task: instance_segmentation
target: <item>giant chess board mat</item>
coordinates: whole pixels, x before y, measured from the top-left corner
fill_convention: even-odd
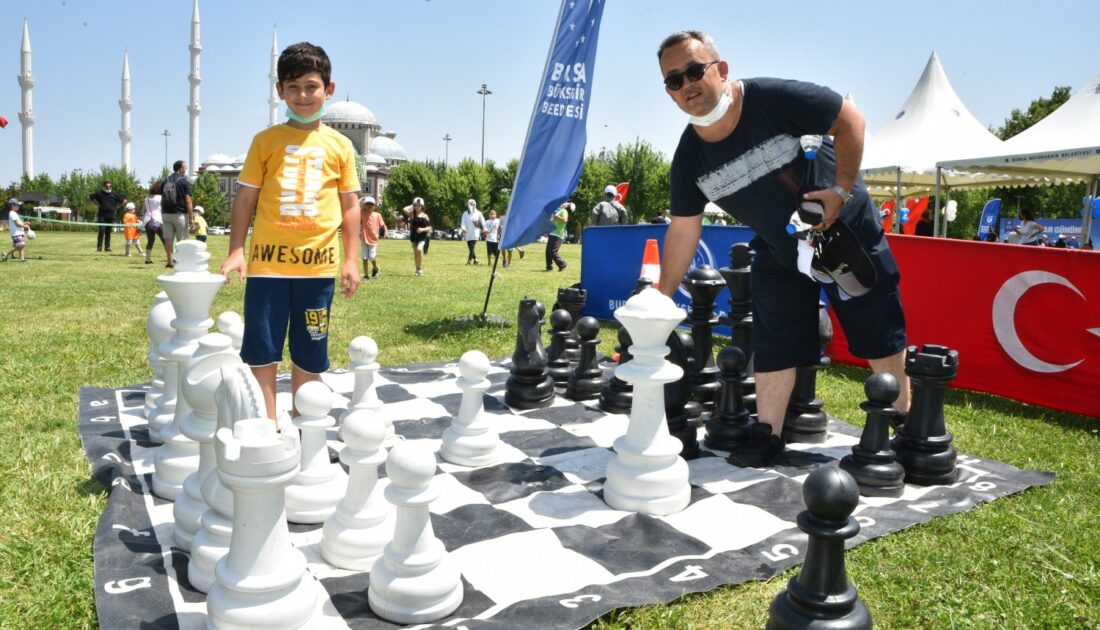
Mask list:
[[[461,570],[466,596],[455,613],[435,625],[454,628],[580,628],[612,609],[671,601],[685,594],[768,577],[802,561],[807,537],[796,527],[796,516],[802,509],[801,483],[817,466],[834,466],[858,441],[859,429],[831,418],[826,443],[790,445],[783,462],[775,467],[742,469],[727,463],[724,452],[702,448],[702,456],[690,462],[691,504],[680,513],[658,518],[615,510],[602,501],[604,473],[615,439],[625,433],[628,418],[558,397],[548,409],[514,411],[503,403],[509,360],[493,362],[485,405],[505,443],[502,463],[471,469],[436,459],[440,498],[431,505],[431,525]],[[117,389],[86,387],[80,389],[78,427],[93,476],[111,492],[94,538],[96,604],[100,625],[105,628],[200,628],[205,622],[205,596],[188,585],[186,552],[172,546],[172,504],[151,494],[154,445],[148,441],[147,423],[142,416],[145,388],[141,386]],[[959,454],[959,481],[949,486],[907,486],[901,498],[861,498],[854,515],[863,527],[850,546],[1052,481],[1053,474],[1024,471],[1002,463]],[[375,381],[384,410],[403,439],[424,441],[437,449],[461,398],[457,362],[380,369]],[[367,604],[368,573],[334,569],[320,556],[321,525],[290,525],[291,537],[308,558],[308,578],[319,581],[325,594],[322,628],[397,628],[373,614]],[[324,375],[323,380],[346,400],[354,387],[350,372],[336,371]],[[289,408],[289,382],[280,380],[280,408]],[[331,431],[330,449],[342,449],[335,429]]]

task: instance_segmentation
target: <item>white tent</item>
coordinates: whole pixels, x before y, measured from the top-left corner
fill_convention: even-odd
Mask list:
[[[976,169],[1001,176],[1011,181],[995,185],[1021,186],[1026,185],[1075,183],[1085,181],[1092,181],[1090,194],[1095,198],[1100,177],[1100,73],[1076,91],[1066,103],[1031,127],[1006,141],[998,152],[991,152],[982,157],[940,161],[938,166],[943,169]],[[1086,231],[1092,217],[1086,212]]]

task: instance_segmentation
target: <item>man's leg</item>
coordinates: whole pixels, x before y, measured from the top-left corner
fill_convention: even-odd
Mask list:
[[[107,252],[111,251],[111,236],[113,228],[111,226],[107,226],[103,228],[105,230],[104,245],[104,251]]]
[[[796,371],[795,367],[772,372],[755,372],[757,413],[759,422],[771,426],[773,435],[781,435],[788,404],[795,383]]]
[[[893,355],[879,359],[870,359],[869,363],[874,373],[889,373],[897,379],[900,391],[898,398],[893,407],[906,414],[909,409],[910,386],[908,377],[905,371],[905,360],[906,352],[904,350]]]

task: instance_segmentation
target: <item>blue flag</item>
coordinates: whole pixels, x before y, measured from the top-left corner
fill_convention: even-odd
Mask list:
[[[587,137],[586,122],[590,104],[594,65],[604,0],[563,0],[547,62],[537,96],[510,201],[500,248],[507,249],[533,242],[541,235],[553,231],[552,214],[573,192],[581,174]]]
[[[982,211],[979,225],[978,234],[979,239],[984,241],[997,222],[1002,199],[995,198],[988,201]]]

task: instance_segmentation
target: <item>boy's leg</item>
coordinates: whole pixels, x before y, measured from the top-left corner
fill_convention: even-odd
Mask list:
[[[306,383],[314,381],[320,381],[320,374],[308,372],[300,368],[296,365],[292,363],[291,378],[292,397],[296,394],[300,386]],[[297,412],[296,405],[292,402],[291,418],[297,416]]]
[[[262,366],[250,366],[251,370],[259,385],[263,393],[267,416],[270,419],[277,422],[276,409],[276,380],[278,363]]]
[[[290,298],[289,344],[292,366],[292,395],[296,394],[301,385],[308,382],[320,380],[320,374],[329,369],[328,347],[331,305],[335,288],[335,281],[331,278],[301,278],[287,281],[291,285]]]
[[[244,310],[244,335],[240,354],[242,361],[250,366],[264,394],[266,408],[270,418],[276,421],[276,373],[285,340],[291,307],[290,290],[287,284],[292,280],[277,278],[249,278],[245,285]]]

